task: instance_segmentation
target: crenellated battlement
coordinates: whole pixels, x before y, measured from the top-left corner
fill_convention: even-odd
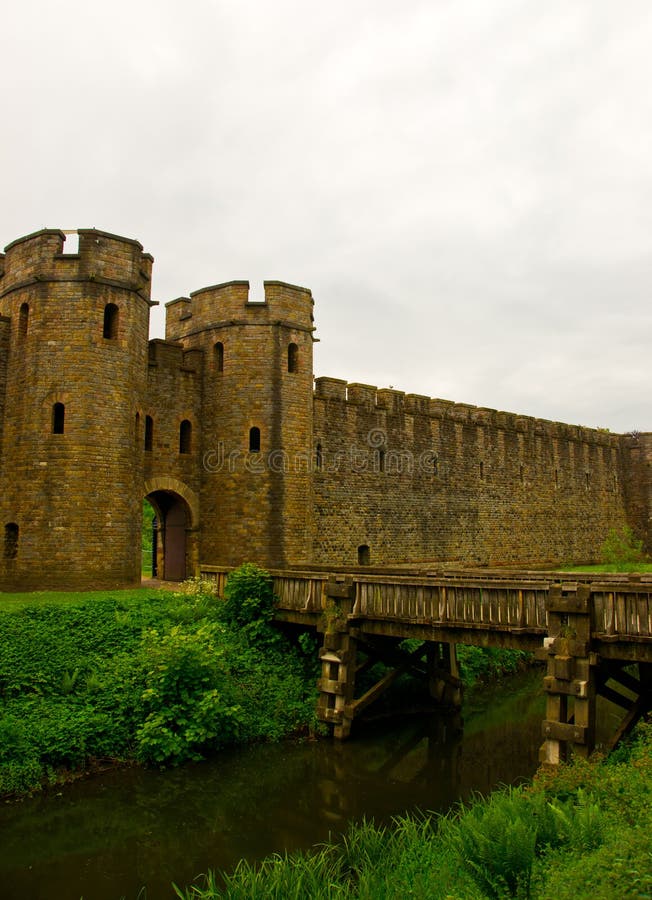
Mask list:
[[[313,298],[309,289],[278,281],[264,281],[264,302],[253,302],[249,300],[250,286],[249,281],[236,280],[206,287],[190,293],[190,297],[180,297],[166,304],[166,339],[177,340],[190,335],[230,325],[254,324],[259,325],[284,324],[299,330],[313,330]]]
[[[93,281],[114,285],[137,292],[144,299],[149,300],[153,257],[143,251],[143,247],[138,241],[95,229],[80,229],[75,232],[66,232],[56,229],[44,229],[20,238],[7,245],[0,270],[4,269],[4,274],[0,283],[0,291],[4,295],[14,290],[40,282]],[[78,247],[72,253],[66,253],[66,241],[74,235],[78,236]]]
[[[504,411],[415,394],[409,394],[393,389],[358,383],[349,383],[343,379],[320,377],[315,379],[314,397],[318,400],[325,400],[392,414],[420,415],[440,420],[448,420],[463,424],[473,424],[477,426],[550,438],[560,438],[599,446],[614,447],[619,446],[623,436],[602,430],[547,420]]]

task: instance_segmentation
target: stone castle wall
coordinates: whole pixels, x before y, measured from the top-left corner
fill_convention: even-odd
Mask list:
[[[461,404],[327,378],[317,378],[315,396],[315,439],[318,450],[314,483],[317,544],[314,553],[319,562],[356,563],[360,546],[368,546],[371,564],[423,559],[456,561],[484,565],[558,563],[596,559],[600,545],[611,527],[619,528],[628,521],[627,473],[632,459],[626,440],[614,434]]]
[[[4,415],[6,396],[6,385],[9,355],[11,320],[9,317],[0,316],[0,448],[2,445],[2,435],[4,427]],[[0,278],[2,271],[1,266],[0,269]],[[2,257],[0,257],[0,262],[2,261]]]
[[[628,522],[630,526],[638,536],[644,540],[647,550],[652,552],[652,433],[634,433],[622,437],[622,443],[626,453],[626,461],[624,483]]]
[[[594,560],[609,529],[628,523],[649,542],[652,435],[618,435],[330,378],[312,379],[313,298],[307,289],[276,281],[266,282],[264,302],[249,302],[249,283],[236,281],[205,288],[167,304],[166,340],[148,341],[152,259],[138,242],[93,229],[79,231],[79,252],[65,253],[65,233],[48,229],[10,243],[0,261],[0,515],[5,540],[0,562],[0,589],[40,587],[96,587],[139,582],[142,500],[148,495],[159,514],[161,561],[175,544],[177,570],[192,575],[200,563],[232,565],[249,559],[270,567],[399,563],[421,560],[496,565],[576,562]]]
[[[147,381],[141,408],[141,433],[138,445],[143,455],[145,479],[149,481],[165,475],[179,480],[195,492],[199,492],[201,480],[202,406],[202,383],[203,353],[193,350],[185,351],[181,344],[160,340],[152,340],[149,345]],[[190,423],[190,435],[186,445],[181,448],[181,425],[184,421]],[[145,450],[145,437],[146,419],[149,415],[151,422],[151,443]]]

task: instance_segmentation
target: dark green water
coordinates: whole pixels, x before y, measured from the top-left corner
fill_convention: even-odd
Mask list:
[[[365,817],[384,822],[411,809],[446,811],[456,800],[531,776],[536,769],[544,705],[540,690],[542,673],[538,670],[477,694],[465,705],[463,736],[443,720],[431,718],[376,723],[343,745],[328,741],[264,745],[225,752],[213,761],[164,772],[125,770],[80,782],[18,804],[7,804],[0,808],[0,898],[8,900],[112,900],[137,898],[141,887],[146,886],[141,898],[166,900],[174,896],[171,881],[186,885],[209,867],[231,869],[242,856],[254,860],[273,852],[304,848],[345,831],[348,820]]]

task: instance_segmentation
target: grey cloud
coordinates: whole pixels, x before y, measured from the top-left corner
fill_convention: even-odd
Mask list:
[[[42,0],[28,0],[5,11],[0,44],[3,104],[1,242],[41,227],[97,226],[138,238],[156,257],[154,290],[161,302],[222,279],[249,278],[260,293],[263,278],[282,278],[313,288],[321,343],[316,352],[316,372],[617,430],[650,429],[649,296],[652,267],[652,97],[646,87],[652,79],[652,13],[647,2],[500,0],[330,3],[200,0],[190,3],[115,0],[109,10],[73,0],[63,8]],[[163,330],[161,309],[152,317],[156,335]]]

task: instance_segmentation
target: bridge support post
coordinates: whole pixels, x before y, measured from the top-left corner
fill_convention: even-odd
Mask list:
[[[320,721],[332,726],[334,738],[342,740],[349,737],[353,721],[380,698],[404,674],[410,672],[427,682],[430,695],[440,708],[459,712],[462,702],[462,685],[459,675],[454,645],[444,642],[423,642],[412,652],[399,648],[401,637],[388,635],[369,635],[361,632],[354,617],[355,585],[350,576],[332,576],[325,584],[324,612],[320,630],[323,630],[323,644],[320,650],[321,676],[318,681],[317,715]],[[383,675],[360,696],[356,698],[356,677],[359,672],[369,670],[377,660],[388,668]]]
[[[461,709],[462,703],[462,684],[459,674],[455,644],[440,642],[429,642],[426,647],[426,656],[429,693],[432,699],[444,708]]]
[[[319,694],[317,708],[317,715],[320,720],[333,726],[333,736],[338,739],[346,739],[350,734],[352,719],[347,713],[347,708],[353,700],[355,685],[357,650],[357,643],[350,631],[348,617],[352,611],[355,589],[351,578],[341,577],[327,581],[325,588],[326,600],[324,618],[324,637],[320,655],[322,673],[318,683]]]
[[[547,660],[547,673],[544,679],[544,689],[547,694],[546,718],[542,727],[544,742],[540,751],[540,761],[544,764],[556,765],[565,760],[571,747],[575,754],[586,757],[593,751],[595,741],[597,655],[591,652],[591,591],[589,585],[578,585],[576,591],[564,591],[561,585],[552,585],[549,591],[546,607],[548,615],[549,635],[544,653]]]

